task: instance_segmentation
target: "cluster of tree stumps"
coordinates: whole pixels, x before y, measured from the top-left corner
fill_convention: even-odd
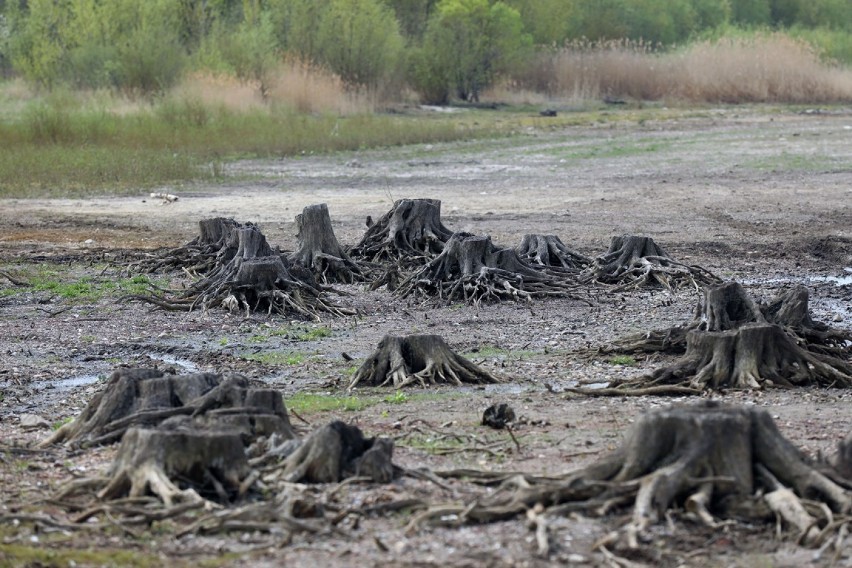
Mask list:
[[[495,245],[489,236],[455,232],[445,226],[441,218],[441,201],[433,199],[400,199],[375,222],[368,218],[368,228],[359,242],[349,248],[340,244],[334,233],[328,208],[325,204],[307,206],[296,218],[298,249],[289,253],[271,248],[257,226],[219,217],[199,222],[199,235],[184,246],[154,254],[130,266],[130,270],[146,272],[180,270],[199,279],[180,292],[162,291],[129,297],[171,310],[225,308],[232,311],[283,313],[316,318],[323,314],[342,315],[353,312],[329,300],[332,285],[364,283],[371,290],[384,286],[399,298],[414,298],[441,303],[462,302],[475,305],[505,301],[525,301],[549,297],[576,297],[580,290],[591,285],[616,285],[616,290],[646,285],[659,286],[670,290],[686,282],[692,285],[717,281],[707,270],[673,261],[650,237],[626,236],[614,237],[609,251],[595,260],[568,247],[557,235],[527,234],[516,248]]]
[[[705,289],[691,321],[674,327],[626,337],[606,347],[604,351],[630,353],[646,351],[679,354],[679,359],[648,374],[632,379],[614,381],[605,388],[571,390],[588,395],[698,394],[707,390],[811,386],[852,388],[852,334],[813,320],[810,314],[807,288],[796,286],[764,303],[755,302],[737,282],[728,282]]]

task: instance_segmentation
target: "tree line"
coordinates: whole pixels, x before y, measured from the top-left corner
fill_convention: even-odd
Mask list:
[[[665,48],[726,27],[852,31],[852,11],[845,0],[145,0],[0,0],[0,74],[21,77],[41,89],[63,84],[76,88],[111,88],[142,94],[157,93],[176,83],[189,69],[228,74],[256,83],[264,94],[277,65],[288,57],[333,71],[350,88],[377,92],[409,86],[426,102],[443,103],[452,99],[477,100],[480,92],[501,76],[523,66],[536,51],[558,48],[583,40],[632,39]]]

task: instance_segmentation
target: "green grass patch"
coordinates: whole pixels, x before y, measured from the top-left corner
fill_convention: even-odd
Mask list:
[[[154,282],[144,275],[139,275],[129,278],[97,277],[84,276],[79,278],[73,274],[73,270],[61,270],[51,267],[40,267],[33,271],[17,271],[14,277],[27,283],[27,286],[12,287],[0,289],[0,296],[9,296],[32,292],[48,293],[74,302],[97,301],[105,297],[115,297],[146,293],[150,292],[152,285],[162,284],[162,282]]]
[[[358,397],[360,396],[344,396],[328,395],[312,393],[297,393],[285,401],[287,407],[294,410],[300,414],[309,414],[332,411],[344,411],[353,412],[363,410],[380,402],[381,398],[374,396]]]
[[[306,357],[304,353],[293,352],[273,351],[263,351],[256,353],[241,354],[241,358],[246,360],[253,361],[267,365],[284,365],[291,366],[298,365],[304,362]]]
[[[609,358],[609,363],[613,365],[626,366],[637,366],[637,361],[633,356],[627,355],[617,355]]]
[[[389,404],[403,404],[409,401],[409,397],[402,390],[398,390],[391,394],[384,397],[383,401]]]
[[[15,115],[0,111],[0,197],[64,196],[72,197],[102,193],[130,193],[145,188],[199,181],[213,181],[223,175],[222,164],[232,159],[290,156],[422,143],[433,143],[490,135],[491,129],[484,125],[465,125],[446,117],[369,114],[351,116],[300,114],[284,107],[237,111],[186,100],[166,100],[128,114],[113,112],[102,105],[90,109],[72,98],[55,96],[36,99]],[[1,98],[0,104],[12,104]]]
[[[274,337],[282,337],[298,341],[315,341],[332,335],[332,330],[324,326],[314,326],[310,327],[295,325],[297,326],[287,326],[278,328],[270,331],[269,336]]]

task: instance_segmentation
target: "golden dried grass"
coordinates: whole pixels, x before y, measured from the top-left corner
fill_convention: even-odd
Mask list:
[[[735,103],[760,102],[791,103],[831,103],[852,101],[852,70],[823,62],[816,51],[806,43],[780,33],[754,35],[747,38],[724,38],[719,40],[696,42],[683,49],[665,52],[647,44],[625,41],[613,41],[596,43],[580,42],[557,51],[541,55],[516,82],[520,88],[542,92],[561,100],[584,100],[610,98],[645,100],[680,100],[688,102]]]

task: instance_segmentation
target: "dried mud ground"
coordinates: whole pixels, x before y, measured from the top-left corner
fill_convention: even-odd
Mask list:
[[[165,206],[142,190],[132,197],[0,200],[0,272],[31,285],[19,287],[0,275],[0,517],[11,510],[60,514],[46,501],[62,482],[106,469],[115,448],[79,452],[23,449],[78,413],[118,365],[176,367],[180,372],[236,370],[280,388],[298,426],[319,425],[335,418],[358,424],[368,435],[397,436],[395,463],[438,470],[458,467],[557,474],[583,466],[615,447],[639,413],[686,399],[648,397],[591,399],[562,392],[578,380],[632,376],[656,368],[664,359],[585,357],[580,352],[632,331],[667,327],[690,318],[698,295],[693,291],[590,292],[592,305],[569,299],[520,304],[432,307],[400,301],[382,289],[371,293],[350,285],[341,301],[358,309],[359,317],[311,322],[219,312],[170,313],[118,300],[141,284],[121,263],[161,247],[175,247],[194,238],[199,220],[220,215],[258,223],[272,245],[289,251],[296,247],[294,217],[306,205],[327,202],[338,239],[349,246],[363,235],[365,216],[380,217],[397,198],[440,198],[446,226],[491,236],[497,244],[516,246],[526,232],[556,234],[573,249],[591,256],[603,253],[613,235],[648,233],[675,258],[742,282],[755,297],[767,297],[797,282],[809,286],[814,318],[852,329],[852,109],[800,112],[793,109],[728,108],[647,114],[638,122],[613,111],[586,125],[550,125],[544,120],[508,138],[229,164],[221,185],[163,188],[181,198]],[[0,565],[64,566],[113,565],[346,566],[350,565],[471,566],[608,565],[608,559],[591,545],[624,517],[553,519],[550,528],[551,555],[537,558],[534,534],[522,519],[487,525],[406,530],[409,515],[398,514],[343,524],[341,534],[300,535],[245,533],[177,538],[175,526],[161,522],[137,538],[117,530],[104,532],[48,530],[30,523],[0,523]],[[456,350],[509,379],[499,386],[395,391],[382,389],[345,390],[354,368],[386,334],[438,333]],[[635,561],[666,566],[827,566],[831,560],[775,535],[774,526],[734,524],[710,532],[674,514],[673,523],[655,528],[652,541]],[[852,420],[852,393],[839,390],[807,390],[713,393],[713,399],[768,408],[785,435],[810,456],[832,455]],[[449,489],[406,478],[387,486],[349,485],[334,494],[339,503],[356,507],[411,495],[440,503],[463,499],[469,489],[461,483]],[[505,432],[480,427],[482,411],[494,402],[508,402],[522,419],[515,431],[517,447]],[[158,285],[185,285],[183,275],[150,275]],[[837,563],[852,565],[852,537]]]

